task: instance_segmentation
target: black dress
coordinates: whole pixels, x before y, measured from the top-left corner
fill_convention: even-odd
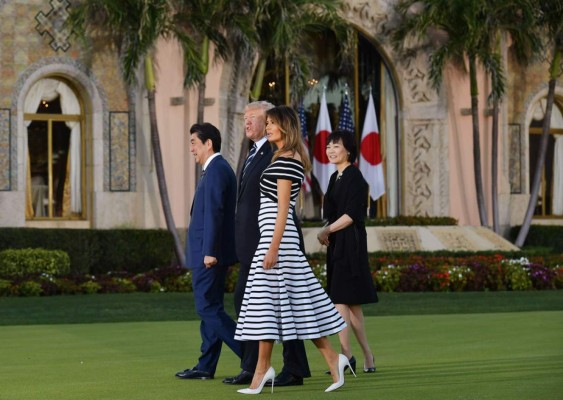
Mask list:
[[[346,228],[330,234],[327,252],[327,291],[333,303],[351,305],[373,303],[378,301],[377,295],[369,267],[367,247],[367,236],[364,222],[366,217],[368,200],[368,185],[357,167],[351,165],[345,168],[341,177],[337,179],[338,172],[333,173],[330,179],[327,191],[324,198],[323,215],[331,224],[345,214],[353,219],[353,224]]]

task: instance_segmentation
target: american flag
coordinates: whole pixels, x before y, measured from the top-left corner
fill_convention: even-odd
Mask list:
[[[302,102],[298,107],[298,112],[301,130],[302,137],[304,144],[305,148],[309,153],[309,144],[308,137],[307,124],[305,112]],[[302,185],[302,190],[306,193],[310,192],[311,188],[312,180],[309,172],[305,173],[305,178]]]
[[[354,133],[355,131],[350,105],[347,92],[346,94],[345,92],[343,101],[341,106],[340,113],[338,128],[340,130],[348,131]]]

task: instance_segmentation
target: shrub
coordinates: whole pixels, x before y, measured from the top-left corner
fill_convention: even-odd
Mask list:
[[[314,274],[319,281],[322,287],[325,288],[327,287],[327,269],[326,264],[314,263],[310,263],[311,268]]]
[[[12,290],[12,283],[10,280],[0,279],[0,296],[7,296],[11,294]]]
[[[165,285],[166,291],[173,292],[192,292],[192,278],[191,271],[187,270],[181,275],[177,276],[170,279],[165,279]]]
[[[238,280],[239,270],[239,264],[235,264],[237,265],[230,267],[227,273],[225,290],[227,293],[231,293],[235,291],[236,285]]]
[[[392,292],[396,291],[400,281],[401,274],[400,269],[394,265],[390,265],[386,267],[383,267],[379,270],[375,272],[375,283],[377,289],[386,292]]]
[[[421,264],[413,264],[405,267],[401,269],[401,273],[399,283],[397,287],[397,291],[404,292],[416,292],[428,290],[430,286],[430,270],[425,265]]]
[[[524,244],[526,246],[532,246],[548,248],[554,253],[563,253],[563,226],[559,225],[531,225]],[[521,226],[516,226],[511,229],[509,235],[512,241],[515,240],[520,230]]]
[[[81,284],[80,285],[81,292],[87,294],[91,294],[98,293],[102,289],[101,285],[94,281],[88,281]]]
[[[52,250],[63,250],[69,255],[72,273],[84,273],[97,274],[124,270],[132,272],[141,272],[172,265],[174,258],[174,245],[172,235],[167,230],[159,229],[106,229],[102,230],[90,229],[49,229],[27,228],[0,228],[0,249],[42,248]]]
[[[41,284],[37,282],[33,281],[23,281],[23,282],[19,284],[16,288],[16,293],[21,296],[38,296],[44,293]]]
[[[34,249],[10,249],[0,252],[0,276],[11,277],[23,277],[42,273],[54,275],[61,275],[70,273],[70,258],[64,251],[56,250]]]
[[[471,269],[465,266],[453,266],[448,268],[450,290],[456,292],[465,290],[469,282],[473,280],[473,273]]]
[[[56,284],[60,293],[63,294],[75,294],[82,293],[82,290],[80,285],[78,284],[73,280],[69,278],[59,278],[55,280]]]
[[[505,274],[508,288],[515,291],[524,290],[529,290],[532,286],[532,282],[529,275],[528,270],[519,265],[510,264],[506,267]]]
[[[527,267],[532,284],[533,287],[540,290],[545,289],[556,289],[556,276],[558,271],[554,269],[549,268],[542,265],[534,264],[528,264]]]

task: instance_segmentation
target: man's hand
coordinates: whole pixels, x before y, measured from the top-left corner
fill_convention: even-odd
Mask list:
[[[204,259],[204,264],[207,269],[208,269],[215,265],[218,261],[216,257],[210,256],[205,256]]]

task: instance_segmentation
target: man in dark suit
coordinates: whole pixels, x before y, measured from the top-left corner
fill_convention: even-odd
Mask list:
[[[210,123],[193,124],[190,130],[190,149],[196,160],[202,167],[202,175],[196,189],[190,215],[191,219],[188,230],[186,249],[186,264],[192,272],[192,281],[196,310],[201,319],[200,330],[202,341],[200,358],[195,367],[176,373],[177,377],[183,379],[212,379],[215,373],[223,342],[238,356],[241,357],[241,343],[233,339],[237,323],[224,311],[224,296],[226,276],[228,267],[236,262],[236,256],[234,244],[234,223],[237,185],[235,175],[232,168],[219,152],[221,148],[221,138],[219,130]]]
[[[234,295],[235,313],[239,315],[252,260],[258,245],[260,234],[258,224],[258,214],[260,206],[260,188],[259,182],[261,174],[270,163],[273,155],[272,148],[265,136],[265,111],[275,106],[270,103],[264,101],[252,102],[246,106],[244,116],[246,137],[254,143],[240,174],[235,223],[235,231],[236,251],[239,262],[239,273]],[[310,372],[303,342],[299,340],[283,342],[284,367],[274,381],[275,386],[303,385],[303,377],[310,377]],[[251,384],[258,357],[258,342],[250,341],[242,342],[243,353],[241,363],[242,370],[237,376],[227,378],[222,382],[230,384]]]

